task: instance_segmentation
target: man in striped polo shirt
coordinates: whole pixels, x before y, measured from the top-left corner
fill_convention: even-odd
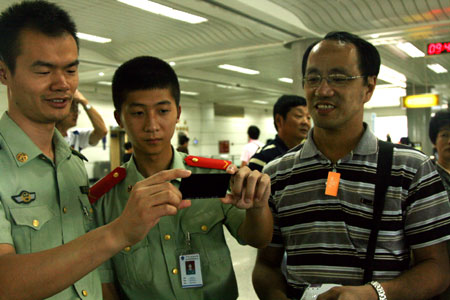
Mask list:
[[[259,251],[253,275],[253,283],[260,299],[299,299],[307,285],[331,283],[342,285],[331,289],[319,296],[318,300],[340,299],[363,300],[429,299],[445,290],[449,284],[450,273],[446,247],[446,241],[450,239],[450,207],[448,198],[439,176],[429,158],[422,153],[406,146],[396,146],[393,151],[392,171],[389,181],[375,250],[373,280],[370,285],[363,281],[364,263],[370,233],[374,223],[372,219],[378,152],[378,140],[363,121],[364,104],[369,101],[374,91],[380,66],[380,57],[375,47],[357,36],[344,32],[333,32],[326,35],[324,39],[311,45],[304,54],[302,68],[304,87],[309,111],[314,121],[314,128],[310,131],[306,142],[292,149],[282,157],[270,162],[263,170],[271,176],[272,193],[270,203],[274,218],[274,232],[271,246]],[[287,253],[287,279],[281,275],[280,265],[285,249]],[[411,251],[415,259],[410,267]]]

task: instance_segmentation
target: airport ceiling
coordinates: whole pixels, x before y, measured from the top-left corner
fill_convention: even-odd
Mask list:
[[[198,93],[197,95],[181,95],[185,99],[235,105],[255,106],[254,100],[266,101],[269,108],[281,94],[293,93],[293,84],[279,81],[279,78],[292,78],[300,75],[300,70],[293,70],[294,56],[287,45],[297,40],[320,38],[330,31],[349,31],[375,43],[381,55],[383,64],[405,75],[409,84],[419,87],[433,87],[448,98],[450,94],[450,72],[438,74],[427,68],[427,64],[439,64],[450,71],[450,53],[414,58],[410,57],[396,47],[399,42],[410,42],[425,53],[430,42],[450,42],[450,0],[223,0],[157,0],[153,1],[173,8],[205,18],[209,21],[197,24],[191,24],[145,11],[115,0],[60,0],[54,1],[69,11],[77,24],[79,32],[110,38],[111,42],[103,44],[80,40],[80,89],[90,89],[109,97],[110,86],[99,85],[98,81],[110,81],[116,67],[125,61],[136,56],[145,55],[157,56],[167,61],[175,63],[174,68],[180,78],[181,90]],[[260,71],[258,75],[247,75],[217,68],[223,64],[234,65]],[[0,0],[0,10],[18,1]]]

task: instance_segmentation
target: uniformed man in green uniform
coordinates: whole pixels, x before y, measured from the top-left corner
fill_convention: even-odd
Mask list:
[[[93,270],[128,245],[133,245],[143,237],[154,224],[154,219],[170,213],[169,209],[176,210],[183,207],[179,190],[166,186],[165,181],[188,176],[190,172],[174,170],[148,178],[139,186],[157,193],[159,204],[168,204],[159,210],[145,210],[142,204],[151,202],[154,195],[137,191],[131,192],[129,204],[123,215],[110,224],[96,229],[92,209],[88,201],[88,181],[81,154],[71,150],[55,127],[55,123],[68,115],[74,93],[78,85],[78,44],[75,25],[67,13],[54,4],[43,1],[29,1],[11,6],[0,15],[0,82],[8,87],[8,111],[1,116],[0,125],[0,298],[30,300],[47,298],[58,300],[78,299],[95,300],[102,299],[101,283],[98,272]]]
[[[238,298],[238,291],[229,250],[225,241],[223,229],[225,225],[229,231],[240,243],[260,247],[265,247],[270,240],[273,223],[268,206],[269,178],[257,171],[251,171],[246,167],[239,169],[233,165],[222,171],[194,166],[196,161],[203,158],[194,158],[190,164],[186,154],[175,151],[171,144],[171,139],[180,116],[180,89],[176,74],[168,64],[158,58],[145,56],[132,59],[118,68],[114,76],[112,86],[116,120],[126,132],[134,148],[133,157],[124,166],[127,172],[125,179],[116,185],[95,203],[96,216],[100,224],[106,224],[117,218],[129,204],[129,192],[139,188],[140,182],[149,176],[174,169],[187,169],[193,174],[197,173],[228,172],[232,174],[231,194],[221,199],[192,199],[189,207],[170,216],[155,219],[155,225],[141,241],[130,247],[126,247],[107,264],[101,274],[105,289],[114,290],[114,283],[118,284],[128,299],[226,300]],[[172,186],[178,187],[180,183],[179,178],[171,181]],[[159,206],[157,202],[145,204]]]

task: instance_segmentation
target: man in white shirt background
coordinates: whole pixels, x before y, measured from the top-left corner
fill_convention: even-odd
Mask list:
[[[91,106],[86,98],[78,89],[75,93],[69,115],[64,119],[56,123],[56,127],[60,132],[72,148],[78,151],[90,146],[95,146],[108,132],[105,124],[100,114]],[[77,124],[79,112],[78,104],[81,104],[84,110],[87,114],[93,127],[94,128],[74,128]]]

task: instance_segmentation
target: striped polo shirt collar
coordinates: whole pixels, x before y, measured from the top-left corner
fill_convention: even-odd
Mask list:
[[[377,138],[368,127],[368,125],[364,122],[363,124],[364,128],[364,132],[359,142],[353,151],[348,155],[341,160],[352,159],[353,154],[364,155],[376,154],[378,148],[377,143]],[[308,132],[308,137],[305,143],[304,142],[303,148],[300,154],[301,159],[307,158],[311,158],[317,155],[318,156],[325,157],[317,148],[313,140],[313,133],[314,127]]]

